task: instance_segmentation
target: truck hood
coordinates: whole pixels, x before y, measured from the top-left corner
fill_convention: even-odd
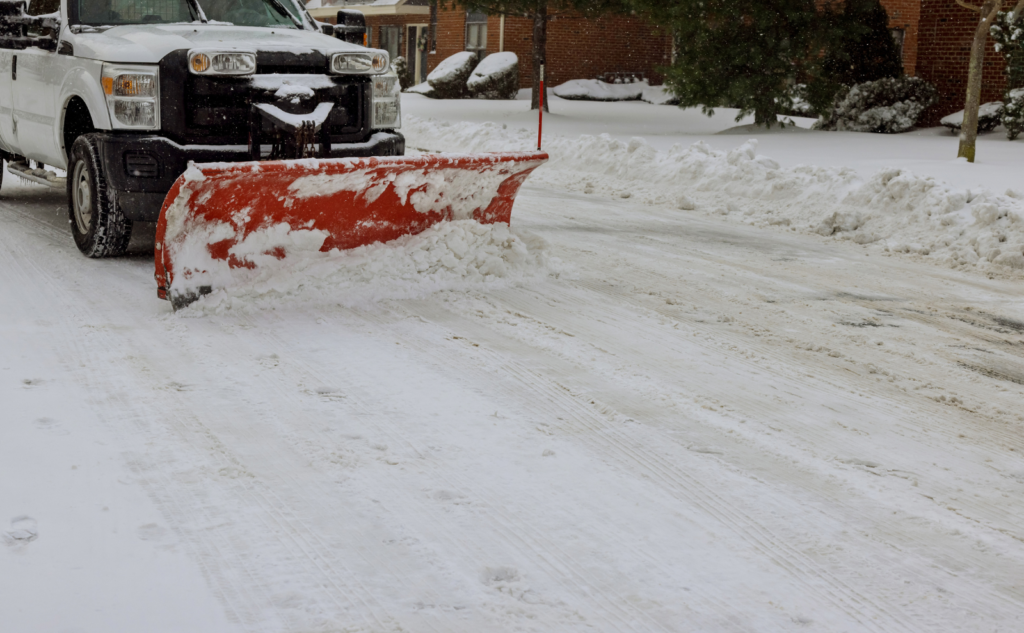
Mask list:
[[[253,50],[270,52],[281,51],[300,53],[320,52],[328,55],[335,52],[365,50],[358,46],[318,32],[284,28],[280,29],[201,24],[125,25],[91,32],[86,31],[76,34],[66,34],[74,47],[74,53],[77,57],[109,62],[132,63],[157,63],[171,51],[198,47]]]

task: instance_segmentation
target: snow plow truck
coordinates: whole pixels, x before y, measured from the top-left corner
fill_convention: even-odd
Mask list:
[[[71,232],[81,253],[94,258],[122,255],[127,250],[134,222],[157,222],[154,253],[158,294],[179,308],[244,273],[305,250],[327,252],[415,234],[442,220],[473,218],[484,223],[509,222],[513,201],[524,179],[548,158],[540,152],[465,155],[427,154],[406,157],[401,125],[400,86],[387,52],[367,47],[365,19],[359,12],[340,10],[336,25],[314,21],[299,0],[0,0],[0,155],[11,173],[39,184],[66,189]]]

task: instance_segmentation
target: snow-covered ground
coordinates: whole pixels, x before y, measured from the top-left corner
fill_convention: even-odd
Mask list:
[[[700,140],[721,151],[732,150],[749,138],[758,138],[760,152],[787,167],[809,164],[825,167],[850,167],[868,174],[883,168],[903,168],[964,188],[984,188],[1000,194],[1009,186],[1024,190],[1024,179],[1021,175],[1022,142],[1008,142],[1002,129],[979,136],[976,164],[970,165],[956,160],[958,139],[942,126],[899,135],[873,135],[854,133],[813,133],[807,130],[815,120],[795,117],[796,126],[769,132],[752,129],[753,115],[736,122],[736,109],[719,108],[711,119],[696,109],[682,110],[673,106],[657,106],[637,101],[617,103],[570,101],[551,96],[551,113],[545,115],[544,127],[547,134],[573,138],[604,133],[627,143],[633,137],[644,137],[656,150],[667,151],[675,144],[690,145]],[[432,100],[416,95],[405,95],[403,102],[404,114],[417,117],[464,122],[496,122],[512,129],[527,128],[536,133],[537,116],[520,102],[529,99],[529,91],[523,90],[518,101],[490,102]]]
[[[494,239],[468,240],[454,228],[371,252],[299,287],[286,278],[277,292],[239,293],[174,314],[156,297],[145,233],[132,257],[84,261],[69,238],[63,195],[7,179],[0,193],[0,402],[0,612],[4,631],[845,631],[1024,631],[1024,302],[1020,272],[1008,264],[952,261],[950,244],[927,254],[894,248],[910,231],[933,240],[957,230],[1016,239],[1018,182],[1024,145],[983,136],[977,166],[952,161],[956,139],[931,131],[898,137],[802,132],[736,136],[715,134],[736,125],[727,112],[715,118],[643,103],[592,103],[555,100],[546,123],[553,160],[527,183],[514,210],[513,274],[483,278],[475,267],[445,266],[441,274],[417,275],[418,265],[496,248]],[[411,95],[404,102],[410,146],[446,150],[528,142],[533,119],[521,102],[435,102]],[[812,223],[814,204],[846,212],[860,203],[867,225],[823,236]],[[872,172],[885,165],[914,171],[877,181]],[[879,240],[840,239],[869,229]]]

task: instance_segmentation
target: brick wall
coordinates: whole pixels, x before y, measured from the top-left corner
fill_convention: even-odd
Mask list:
[[[571,79],[594,78],[609,72],[623,72],[642,73],[654,83],[660,83],[662,79],[657,67],[671,62],[671,39],[648,22],[635,17],[615,15],[588,20],[578,16],[557,16],[549,22],[546,73],[547,84],[555,86]],[[436,52],[428,56],[428,72],[446,58],[465,49],[465,12],[460,10],[442,10],[438,14]],[[533,20],[519,17],[507,17],[505,21],[504,50],[515,52],[520,58],[520,83],[523,88],[531,87],[533,80],[532,55]],[[428,16],[367,16],[367,25],[374,30],[373,45],[379,44],[379,27],[383,25],[405,25],[429,22]],[[501,18],[491,15],[488,19],[487,53],[499,52],[501,43]],[[405,28],[401,48],[405,53]]]
[[[921,0],[920,34],[918,48],[917,74],[938,87],[941,102],[926,113],[922,125],[936,125],[943,116],[963,109],[965,99],[970,49],[979,18],[978,13],[966,9],[956,4],[955,0]],[[981,103],[1001,99],[1006,87],[1003,57],[994,50],[991,39],[989,39],[984,60]]]
[[[914,76],[917,70],[919,43],[919,30],[921,11],[921,0],[880,0],[889,15],[889,27],[894,29],[898,28],[904,30],[903,55],[904,70],[907,75]]]

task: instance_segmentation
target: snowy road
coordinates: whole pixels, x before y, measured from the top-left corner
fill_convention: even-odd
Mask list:
[[[566,266],[562,275],[507,290],[438,293],[424,300],[384,301],[367,308],[280,309],[206,316],[175,315],[155,295],[150,255],[87,262],[68,236],[62,196],[7,182],[0,200],[0,397],[6,402],[0,458],[0,518],[19,517],[0,552],[0,610],[10,631],[957,631],[1024,631],[1024,325],[1020,285],[867,251],[853,244],[536,187],[525,188],[514,214],[516,229],[542,236]],[[27,525],[39,535],[32,539],[10,536]]]

